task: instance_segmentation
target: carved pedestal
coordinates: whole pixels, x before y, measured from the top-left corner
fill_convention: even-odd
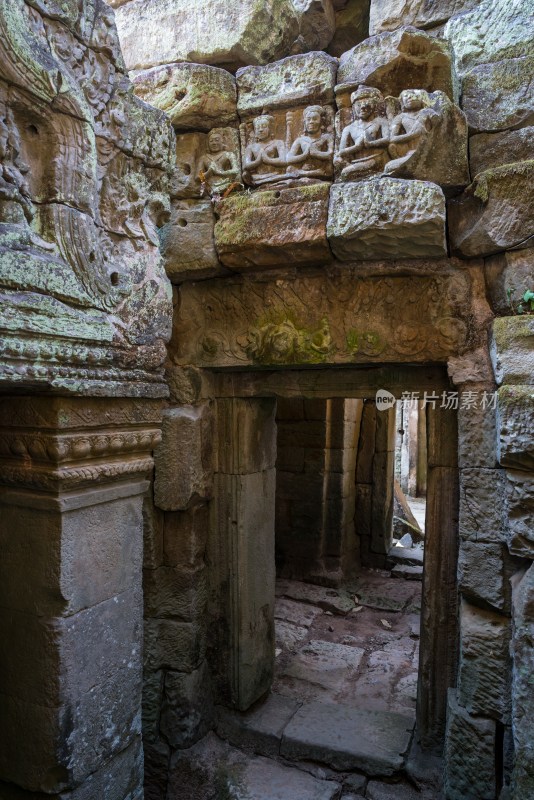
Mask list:
[[[143,761],[141,744],[142,620],[141,566],[142,562],[142,499],[152,465],[151,452],[159,439],[160,402],[126,399],[17,397],[0,400],[0,549],[0,637],[8,646],[0,660],[0,797],[5,798],[46,797],[77,800],[140,800],[142,796]]]

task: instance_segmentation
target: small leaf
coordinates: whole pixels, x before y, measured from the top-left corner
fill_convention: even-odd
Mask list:
[[[391,623],[384,619],[382,619],[380,620],[383,626],[388,629],[391,629],[392,627]]]
[[[530,290],[526,290],[524,294],[522,300],[526,302],[534,300],[534,292]]]

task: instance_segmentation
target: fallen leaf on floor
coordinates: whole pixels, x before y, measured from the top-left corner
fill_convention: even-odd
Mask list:
[[[354,598],[354,602],[357,606],[359,603],[359,599],[357,595],[355,595]]]
[[[329,627],[328,625],[328,628],[329,632],[333,632],[334,631],[334,627],[330,625]]]
[[[388,629],[391,629],[392,627],[391,623],[384,619],[382,619],[380,620],[383,626]]]
[[[276,658],[282,653],[282,649],[280,648],[276,648],[275,651],[275,656]]]
[[[361,611],[362,609],[363,611],[363,606],[355,606],[351,611],[351,613],[356,613]]]
[[[333,616],[333,612],[329,611],[324,611],[325,615],[329,616]]]

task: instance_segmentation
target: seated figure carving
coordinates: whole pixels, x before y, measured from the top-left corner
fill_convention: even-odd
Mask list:
[[[382,173],[387,159],[387,147],[389,143],[389,128],[387,119],[379,114],[379,107],[384,101],[382,94],[378,89],[361,86],[351,94],[351,101],[353,116],[353,121],[342,130],[339,149],[333,162],[341,169],[341,180],[347,181],[360,179],[374,173]]]
[[[410,89],[400,93],[401,112],[392,119],[390,130],[390,141],[388,152],[391,159],[386,165],[384,171],[388,175],[395,175],[419,148],[441,116],[428,105],[429,99],[426,91]]]
[[[286,169],[286,149],[283,141],[273,137],[274,118],[270,115],[262,115],[254,119],[254,141],[246,147],[243,164],[243,178],[247,184],[257,186],[275,183],[279,181],[287,180]]]
[[[210,194],[219,195],[223,194],[233,183],[240,182],[240,168],[235,154],[226,148],[223,134],[219,130],[213,129],[208,136],[208,151],[199,162],[199,179],[207,185]]]
[[[303,115],[303,132],[293,143],[287,155],[286,159],[288,166],[288,174],[301,178],[322,179],[332,178],[333,135],[325,130],[325,111],[320,105],[311,105],[306,108]]]

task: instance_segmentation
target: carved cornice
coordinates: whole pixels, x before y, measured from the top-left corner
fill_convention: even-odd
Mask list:
[[[152,452],[162,439],[159,426],[160,404],[153,401],[131,400],[78,400],[66,398],[4,398],[0,400],[0,417],[4,425],[0,430],[0,484],[41,490],[46,492],[59,491],[133,477],[146,477],[153,467]]]

